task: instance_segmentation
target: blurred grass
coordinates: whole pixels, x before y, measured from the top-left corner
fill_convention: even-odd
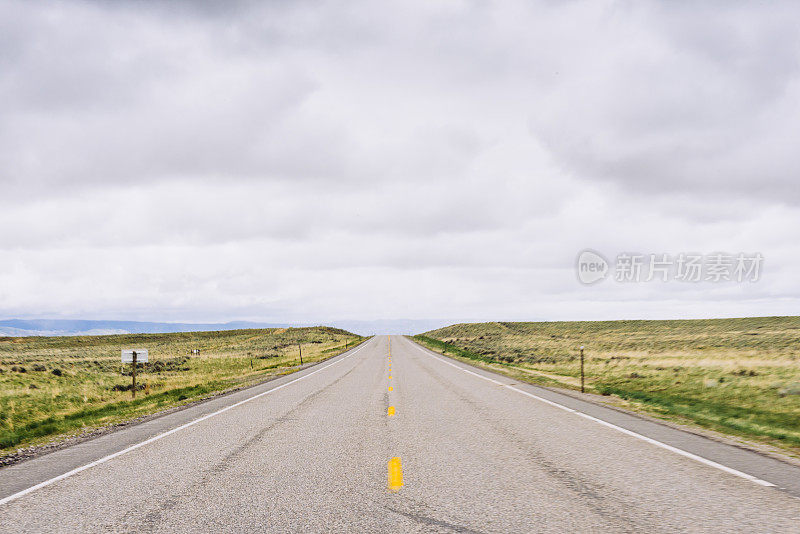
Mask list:
[[[0,338],[0,456],[22,446],[37,444],[54,438],[127,420],[198,399],[213,393],[257,382],[269,376],[291,372],[299,363],[298,344],[302,344],[304,363],[319,361],[342,352],[346,342],[350,348],[364,338],[342,330],[326,327],[238,330],[233,331],[64,337],[40,337]],[[130,382],[130,364],[120,364],[120,351],[124,348],[147,348],[150,362],[137,366],[137,398],[131,401]],[[200,349],[200,355],[190,355],[191,349]]]
[[[721,432],[764,441],[800,454],[800,317],[765,317],[759,318],[658,321],[538,322],[513,323],[505,322],[454,325],[413,337],[428,347],[529,382],[574,389],[579,387],[580,367],[578,347],[585,345],[587,391],[621,399],[626,406],[663,418],[692,423]]]

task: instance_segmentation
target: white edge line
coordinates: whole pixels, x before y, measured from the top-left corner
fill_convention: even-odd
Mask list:
[[[505,384],[499,381],[464,368],[435,355],[414,342],[410,342],[416,347],[426,354],[444,363],[467,373],[502,386],[552,406],[590,420],[607,427],[675,453],[703,464],[767,487],[777,487],[774,484],[756,477],[675,447],[592,416],[517,388],[512,385]]]
[[[349,354],[340,359],[302,376],[271,389],[225,407],[143,441],[135,444],[124,449],[74,469],[1,499],[0,505],[4,505],[32,492],[62,480],[118,457],[177,432],[251,401],[279,390],[289,385],[300,381],[341,362],[354,355],[367,345],[365,343]]]

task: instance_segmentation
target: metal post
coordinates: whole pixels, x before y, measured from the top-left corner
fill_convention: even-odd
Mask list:
[[[585,393],[584,383],[585,379],[584,370],[584,346],[580,347],[581,370],[581,393]]]
[[[132,398],[135,399],[136,391],[136,372],[137,356],[137,352],[133,350],[132,355]]]
[[[302,348],[301,344],[298,344],[300,360],[300,365],[303,365],[302,354]]]

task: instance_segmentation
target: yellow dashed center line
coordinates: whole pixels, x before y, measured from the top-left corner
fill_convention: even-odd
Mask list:
[[[393,457],[388,463],[388,489],[391,491],[397,491],[404,485],[403,480],[401,461],[400,457]]]
[[[401,462],[400,457],[392,457],[388,463],[388,490],[392,492],[398,491],[404,486]],[[389,371],[388,379],[391,380],[393,378],[391,374],[392,368],[391,339],[387,336],[388,346],[388,373]],[[387,410],[387,416],[391,417],[395,415],[396,411],[394,406],[389,406]],[[393,387],[389,384],[388,391],[393,391]]]

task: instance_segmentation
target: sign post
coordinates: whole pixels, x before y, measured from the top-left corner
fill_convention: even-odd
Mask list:
[[[580,346],[580,350],[581,370],[581,393],[585,393],[584,382],[584,346]]]
[[[137,352],[134,350],[132,353],[132,389],[131,387],[132,395],[132,399],[135,399],[136,391],[136,372],[137,356]]]
[[[145,349],[123,349],[121,352],[121,359],[122,363],[131,363],[131,369],[132,383],[131,388],[132,394],[132,398],[135,399],[136,393],[136,375],[137,363],[144,363],[148,362],[148,351]]]
[[[302,352],[302,345],[300,344],[298,344],[299,352],[300,363],[301,367],[303,365]]]

